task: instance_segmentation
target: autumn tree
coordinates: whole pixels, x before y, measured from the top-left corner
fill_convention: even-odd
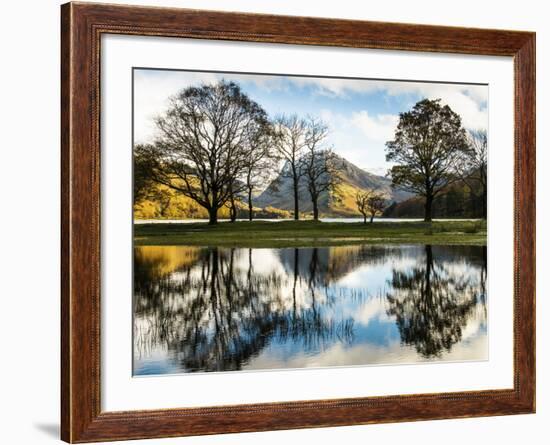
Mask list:
[[[137,144],[134,149],[133,166],[133,202],[135,206],[140,201],[146,199],[155,202],[158,207],[158,212],[160,216],[166,216],[166,213],[170,206],[173,196],[173,191],[165,187],[159,187],[159,184],[155,183],[150,173],[151,167],[155,164],[154,149],[150,144]]]
[[[365,225],[369,216],[370,219],[370,223],[373,223],[374,217],[382,214],[386,206],[386,199],[383,194],[374,190],[367,191],[360,191],[356,193],[355,201],[358,210],[363,216]]]
[[[209,215],[209,224],[216,224],[218,211],[236,192],[235,187],[250,153],[253,142],[268,124],[267,114],[262,107],[247,96],[236,83],[222,80],[216,84],[186,88],[171,98],[169,106],[165,113],[156,119],[158,136],[151,146],[154,163],[150,165],[149,171],[153,180],[177,191],[190,198],[206,209]]]
[[[393,186],[412,192],[424,197],[425,202],[424,221],[432,221],[432,206],[434,199],[450,184],[458,179],[455,171],[455,167],[465,152],[469,150],[466,133],[462,125],[460,116],[447,105],[442,105],[440,99],[434,100],[424,99],[415,104],[411,111],[400,113],[400,118],[393,140],[386,142],[386,161],[397,164],[390,170]]]
[[[153,147],[148,144],[135,144],[133,156],[133,200],[134,204],[148,196],[154,183],[150,173],[152,168],[155,164],[155,159],[153,155]]]
[[[300,181],[303,175],[301,159],[305,152],[307,145],[308,122],[304,119],[300,118],[296,115],[287,116],[283,115],[276,118],[274,124],[274,147],[280,159],[284,160],[285,164],[280,176],[283,178],[290,178],[292,182],[292,186],[294,202],[294,219],[299,220],[299,189]]]
[[[313,217],[316,222],[319,218],[319,207],[318,203],[321,193],[333,190],[340,180],[337,167],[338,159],[332,150],[325,147],[325,141],[328,135],[328,126],[321,121],[313,118],[308,118],[306,121],[307,128],[305,136],[305,153],[300,160],[300,169],[305,179],[312,203]]]

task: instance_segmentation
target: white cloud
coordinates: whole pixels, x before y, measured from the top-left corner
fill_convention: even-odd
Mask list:
[[[149,142],[156,130],[154,122],[154,118],[163,112],[168,105],[168,99],[182,89],[194,85],[205,83],[212,83],[217,81],[216,75],[211,73],[203,73],[168,71],[135,70],[134,74],[134,120],[135,142]]]
[[[441,99],[443,103],[448,105],[461,116],[464,127],[471,129],[487,129],[488,121],[487,109],[488,87],[484,85],[466,85],[435,83],[417,82],[365,80],[345,79],[303,78],[289,78],[290,81],[299,86],[315,86],[317,94],[347,98],[354,93],[384,92],[390,96],[415,95],[430,99]]]
[[[366,137],[372,140],[385,142],[392,139],[399,119],[398,115],[386,114],[380,114],[372,116],[365,110],[352,114],[351,120],[352,124],[361,130]]]
[[[463,125],[469,129],[487,129],[488,125],[488,119],[487,108],[483,107],[483,108],[471,97],[461,92],[456,91],[454,92],[445,92],[439,95],[442,100],[442,102],[447,104],[456,112],[461,116]]]
[[[214,84],[224,78],[244,82],[252,82],[267,91],[284,91],[287,87],[284,77],[239,75],[208,72],[137,70],[134,73],[135,104],[135,142],[147,142],[151,140],[156,130],[154,122],[154,118],[163,112],[168,105],[168,99],[179,91],[188,87],[204,84]]]
[[[301,87],[313,86],[317,94],[325,95],[331,97],[349,98],[355,93],[362,93],[381,92],[393,97],[406,95],[413,96],[419,96],[430,99],[441,99],[443,104],[447,104],[460,115],[464,126],[469,129],[487,129],[488,123],[487,105],[488,97],[488,87],[484,85],[466,85],[419,82],[343,79],[342,79],[288,77],[289,81]],[[383,122],[370,123],[366,122],[367,127],[374,130],[374,126],[378,128]],[[372,119],[372,115],[367,117]]]
[[[351,79],[319,78],[309,77],[288,77],[288,80],[299,87],[313,86],[317,94],[333,97],[340,97],[347,98],[354,93],[365,93],[379,90],[380,88],[379,81],[371,81]]]
[[[487,129],[488,123],[487,105],[488,93],[488,87],[483,85],[465,85],[426,83],[416,83],[392,82],[387,88],[387,93],[393,96],[405,94],[415,94],[430,99],[441,99],[442,103],[450,106],[454,111],[460,115],[464,126],[469,129]]]
[[[319,111],[319,116],[330,126],[330,144],[334,146],[335,152],[361,168],[379,169],[385,173],[390,164],[385,161],[385,142],[393,137],[393,133],[398,120],[398,116],[389,114],[373,115],[364,110],[359,112],[347,114],[341,113],[335,113],[327,109]]]

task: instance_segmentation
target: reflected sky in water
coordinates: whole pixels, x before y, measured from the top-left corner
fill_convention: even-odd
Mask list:
[[[337,246],[339,247],[263,249],[175,246],[135,246],[134,267],[134,375],[151,375],[194,372],[412,363],[431,361],[487,360],[486,283],[486,246],[388,246]]]

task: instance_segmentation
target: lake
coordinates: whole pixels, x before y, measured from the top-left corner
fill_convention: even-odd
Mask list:
[[[208,223],[208,219],[134,219],[134,224],[185,224]],[[362,223],[364,218],[354,217],[345,218],[343,217],[327,217],[318,219],[322,222],[355,223]],[[424,222],[423,218],[385,218],[375,217],[372,221],[376,223],[381,222],[385,223],[406,222]],[[290,221],[294,221],[294,219],[288,219],[280,218],[276,219],[262,218],[255,218],[254,221],[277,222]],[[477,219],[464,218],[442,219],[434,218],[433,222],[442,221],[474,221]],[[218,222],[229,222],[229,219],[219,219]],[[302,218],[301,221],[312,221],[312,219],[306,219]],[[248,221],[248,219],[237,219],[237,221]]]
[[[309,248],[234,248],[179,246],[140,246],[134,248],[134,375],[155,375],[181,373],[430,362],[486,360],[488,356],[486,285],[486,246],[393,245],[389,246],[354,245],[348,246]]]

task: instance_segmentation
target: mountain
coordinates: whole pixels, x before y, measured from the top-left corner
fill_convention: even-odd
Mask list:
[[[384,176],[388,170],[387,168],[383,167],[375,167],[369,168],[361,167],[363,170],[374,175],[380,176]]]
[[[340,177],[340,182],[334,191],[330,193],[324,192],[319,199],[319,207],[321,215],[325,217],[336,216],[358,216],[357,208],[355,202],[355,196],[358,191],[375,189],[386,195],[389,201],[401,202],[411,197],[410,193],[392,189],[390,179],[370,173],[360,168],[343,158],[336,156],[335,165]],[[255,205],[262,207],[269,206],[284,210],[293,211],[294,207],[292,183],[292,179],[286,176],[283,172],[288,171],[288,165],[285,165],[279,174],[270,184],[255,200]],[[299,187],[299,207],[301,212],[312,212],[312,206],[305,180],[301,180]]]

